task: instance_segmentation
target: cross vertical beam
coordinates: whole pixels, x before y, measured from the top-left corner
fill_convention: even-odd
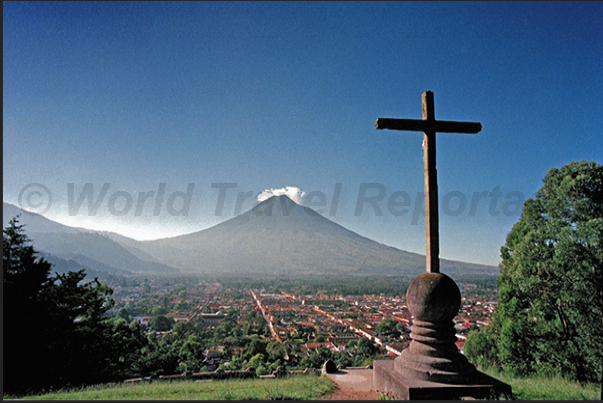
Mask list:
[[[439,225],[438,202],[437,176],[436,161],[436,130],[426,130],[424,133],[424,140],[423,144],[424,154],[425,202],[425,211],[426,219],[425,223],[426,233],[426,272],[439,273]],[[429,122],[435,121],[434,102],[433,92],[427,91],[422,94],[422,108],[423,120]]]
[[[427,91],[422,94],[422,110],[423,120],[378,118],[375,124],[376,129],[384,129],[414,131],[421,131],[425,134],[423,143],[424,155],[425,197],[426,232],[426,271],[432,273],[440,273],[439,258],[439,224],[436,156],[436,132],[476,134],[481,130],[481,123],[470,122],[435,121],[434,92]]]

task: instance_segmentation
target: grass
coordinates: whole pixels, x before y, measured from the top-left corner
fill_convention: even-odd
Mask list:
[[[108,386],[102,385],[73,390],[24,397],[23,400],[314,400],[334,390],[335,384],[325,376],[295,375],[277,379],[262,379],[240,380],[236,379],[199,382],[191,381],[165,381],[150,383],[124,384]],[[5,401],[8,396],[4,396]]]
[[[100,385],[39,395],[23,397],[24,400],[314,400],[334,391],[336,385],[326,376],[294,375],[278,379],[225,380],[206,382],[180,381],[111,385]],[[482,371],[510,385],[517,400],[600,400],[601,388],[599,384],[582,384],[557,377],[534,376],[529,378],[517,378],[495,370],[482,369]],[[384,396],[379,396],[379,400],[391,400]],[[4,400],[14,398],[4,395]]]
[[[504,373],[489,369],[480,369],[484,372],[507,384],[511,385],[514,397],[519,400],[600,400],[601,396],[601,384],[581,384],[578,382],[570,381],[559,376],[551,376],[551,377],[535,375],[527,378],[514,377]]]

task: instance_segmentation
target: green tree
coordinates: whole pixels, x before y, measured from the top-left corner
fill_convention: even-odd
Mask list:
[[[324,336],[325,335],[319,334],[314,338],[313,342],[320,343],[325,342],[326,340]]]
[[[104,315],[115,303],[110,297],[114,290],[96,280],[85,282],[85,270],[50,276],[51,265],[43,259],[38,257],[17,216],[3,232],[4,353],[3,362],[5,370],[4,389],[5,393],[20,394],[39,391],[43,389],[80,385],[95,382],[102,382],[114,379],[112,344],[112,319]]]
[[[153,308],[153,304],[150,300],[149,298],[142,298],[136,305],[137,313],[142,316],[151,315],[152,313]]]
[[[469,334],[464,345],[464,349],[465,355],[471,359],[472,363],[486,368],[491,367],[499,367],[498,352],[496,341],[500,339],[499,333],[493,333],[499,330],[494,326],[486,326]]]
[[[378,348],[369,340],[365,338],[359,338],[361,339],[352,340],[348,342],[348,349],[353,353],[351,354],[367,357],[373,356],[378,352]]]
[[[161,306],[166,312],[169,312],[171,305],[170,299],[169,299],[167,295],[164,295],[162,299]]]
[[[233,334],[233,330],[238,327],[237,323],[231,319],[227,319],[214,328],[214,344],[219,345],[223,343],[226,338]],[[240,335],[238,331],[237,332],[237,336]]]
[[[332,358],[333,354],[329,349],[321,345],[315,350],[311,351],[309,356],[304,357],[300,362],[300,366],[303,368],[310,368],[310,367],[318,369],[321,368],[325,361]]]
[[[171,330],[175,323],[173,317],[167,317],[163,315],[158,315],[153,317],[152,317],[149,323],[150,326],[153,330],[161,332]]]
[[[146,346],[147,340],[143,335],[139,321],[133,320],[129,325],[122,317],[112,322],[111,346],[111,359],[109,360],[110,372],[115,379],[121,380],[143,375],[140,361],[142,348]]]
[[[264,340],[260,339],[253,339],[247,347],[247,352],[252,356],[254,356],[258,354],[261,354],[265,356],[267,353],[266,348],[268,343]]]
[[[274,362],[278,360],[284,360],[287,355],[286,346],[276,341],[274,341],[269,343],[266,347],[266,351],[271,362]]]
[[[186,339],[191,335],[199,336],[201,332],[200,327],[197,323],[191,322],[187,322],[183,321],[175,324],[172,329],[175,334],[176,334],[178,338],[182,339]]]
[[[230,318],[236,320],[238,315],[240,314],[240,308],[232,308],[228,311],[227,316]]]
[[[257,368],[255,369],[262,367],[266,361],[266,358],[264,354],[260,353],[253,355],[251,359],[249,361],[249,365],[252,367]]]
[[[553,168],[546,174],[542,187],[533,198],[526,200],[520,220],[513,227],[501,249],[501,271],[498,281],[500,301],[491,324],[485,329],[470,334],[466,346],[467,356],[506,368],[523,375],[534,373],[556,373],[582,381],[595,382],[602,379],[603,345],[603,165],[582,161],[568,164],[559,169]],[[495,348],[495,354],[485,353],[488,348]]]
[[[147,375],[157,375],[174,374],[177,370],[179,362],[179,350],[175,351],[178,346],[171,348],[174,343],[169,334],[167,334],[159,340],[154,332],[148,336],[148,344],[142,349],[141,360],[141,373]]]
[[[186,365],[186,371],[199,371],[201,367],[201,363],[203,359],[203,346],[199,343],[197,338],[195,335],[191,334],[181,347],[179,353],[181,361]]]
[[[388,337],[396,339],[400,337],[401,333],[397,326],[398,322],[394,321],[391,317],[387,317],[380,322],[375,328],[375,332],[379,335]]]
[[[153,308],[151,314],[153,316],[165,315],[169,313],[169,311],[161,306],[157,306]]]
[[[118,312],[118,318],[121,318],[124,319],[127,323],[130,319],[130,315],[128,309],[124,307],[122,307]]]
[[[348,353],[347,351],[342,351],[333,354],[333,360],[337,366],[348,367],[353,365],[353,361],[351,357]]]
[[[32,316],[35,312],[43,312],[44,308],[41,299],[41,294],[47,286],[51,267],[50,263],[38,258],[29,238],[24,234],[23,225],[18,225],[18,219],[14,218],[9,222],[9,226],[3,231],[3,289],[4,307],[3,312],[4,336],[4,391],[10,393],[24,393],[29,388],[36,390],[43,386],[34,380],[35,384],[27,383],[24,378],[24,374],[31,373],[30,369],[37,373],[36,357],[44,355],[44,346],[38,342],[26,346],[25,341],[31,339],[34,334],[38,333]]]

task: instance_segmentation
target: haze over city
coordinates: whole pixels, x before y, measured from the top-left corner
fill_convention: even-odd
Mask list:
[[[271,195],[285,194],[362,236],[408,251],[425,254],[425,230],[422,212],[423,172],[422,133],[375,131],[375,120],[381,117],[421,119],[421,93],[434,91],[436,119],[481,122],[483,129],[478,135],[437,134],[437,162],[440,202],[440,257],[495,266],[500,261],[499,249],[520,214],[522,202],[538,190],[547,171],[575,160],[603,161],[600,129],[603,118],[602,27],[603,4],[596,2],[323,2],[29,3],[5,2],[3,17],[3,200],[68,225],[112,231],[137,239],[155,239],[203,230],[240,214]]]

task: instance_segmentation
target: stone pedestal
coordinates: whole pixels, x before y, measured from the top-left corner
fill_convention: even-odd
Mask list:
[[[463,397],[472,397],[478,399],[495,399],[500,396],[510,398],[513,394],[510,386],[478,371],[474,372],[469,382],[465,384],[454,384],[419,380],[403,376],[395,370],[393,360],[373,361],[373,389],[392,397],[397,400],[457,400]]]
[[[410,311],[414,318],[411,330],[411,343],[395,361],[374,361],[373,388],[397,399],[454,399],[462,396],[491,397],[497,394],[511,396],[511,387],[480,372],[458,351],[453,320],[460,308],[461,298],[458,286],[450,277],[440,273],[423,273],[412,281],[407,292],[407,303]]]

